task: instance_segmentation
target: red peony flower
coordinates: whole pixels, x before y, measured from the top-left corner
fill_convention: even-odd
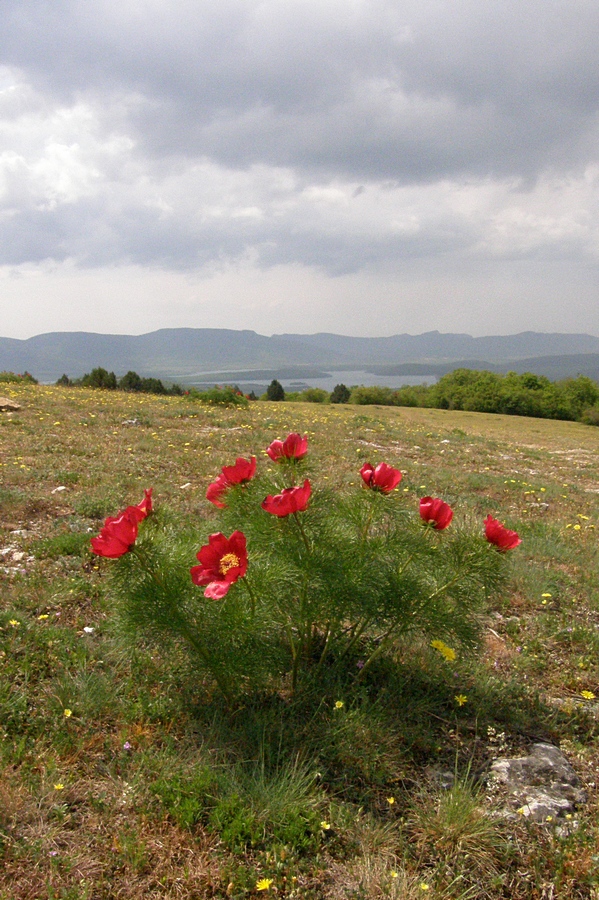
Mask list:
[[[453,516],[453,511],[450,506],[439,498],[425,497],[420,500],[419,513],[424,522],[429,523],[437,530],[444,530],[451,523]]]
[[[363,480],[368,488],[385,493],[389,493],[397,487],[402,478],[402,473],[398,470],[383,462],[378,464],[375,469],[369,462],[364,464],[360,471]]]
[[[284,441],[276,440],[271,443],[266,452],[273,461],[277,461],[283,458],[299,460],[307,454],[308,450],[308,439],[306,434],[302,438],[299,433],[290,433]]]
[[[108,517],[98,536],[91,539],[92,551],[97,555],[112,558],[117,558],[128,552],[135,543],[138,533],[138,524],[149,515],[152,510],[152,488],[145,490],[143,500],[136,506],[129,506],[115,517]]]
[[[117,558],[128,552],[136,541],[138,533],[139,511],[134,507],[129,507],[116,517],[109,517],[105,520],[105,524],[97,537],[91,539],[92,550],[96,555],[112,558]]]
[[[226,504],[219,499],[226,491],[229,486],[222,473],[215,481],[210,484],[206,492],[206,498],[215,505],[220,508],[225,508]]]
[[[235,485],[247,482],[254,477],[256,470],[256,457],[251,457],[250,461],[244,458],[237,458],[236,462],[234,466],[225,466],[222,470],[222,474],[229,485]]]
[[[270,495],[265,498],[261,505],[264,510],[279,517],[284,517],[297,512],[303,511],[307,508],[309,499],[311,494],[311,486],[309,480],[305,479],[303,487],[295,487],[283,489],[282,493],[277,495]]]
[[[489,514],[484,521],[486,539],[497,547],[501,551],[505,551],[516,548],[522,541],[516,532],[508,529],[495,519]]]
[[[256,457],[251,457],[250,461],[244,458],[237,458],[235,465],[223,467],[221,473],[214,482],[209,485],[206,494],[207,499],[215,505],[221,508],[225,508],[226,504],[220,499],[229,487],[247,482],[254,477],[256,469]]]
[[[245,535],[239,531],[234,531],[229,539],[221,532],[209,535],[209,543],[201,548],[196,555],[201,565],[192,567],[190,571],[193,583],[199,586],[207,585],[204,594],[207,598],[216,600],[221,599],[227,594],[231,585],[246,574],[248,562]]]

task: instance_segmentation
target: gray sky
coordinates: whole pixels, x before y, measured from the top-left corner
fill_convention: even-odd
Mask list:
[[[599,4],[592,0],[217,0],[3,0],[0,27],[0,335],[21,338],[56,329],[138,334],[165,326],[248,328],[264,333],[327,331],[368,336],[433,330],[502,335],[527,330],[599,333]]]

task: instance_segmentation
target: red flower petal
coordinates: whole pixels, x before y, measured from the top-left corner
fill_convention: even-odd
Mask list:
[[[144,499],[138,504],[136,508],[142,513],[142,519],[147,517],[153,510],[152,495],[153,488],[144,490]]]
[[[485,536],[487,540],[494,545],[501,551],[505,551],[516,548],[522,541],[516,532],[508,529],[495,519],[489,514],[486,518],[484,523],[485,529]]]
[[[105,520],[105,524],[97,537],[90,539],[93,552],[98,555],[110,558],[117,558],[128,552],[134,544],[137,537],[140,511],[137,507],[129,507],[116,517],[109,517]]]
[[[220,508],[225,508],[226,504],[220,499],[227,489],[228,485],[222,473],[214,482],[210,484],[206,492],[206,498],[215,505]]]
[[[250,460],[241,457],[236,460],[235,466],[225,466],[222,470],[222,474],[229,485],[236,485],[250,480],[254,477],[256,470],[256,457],[251,457]]]
[[[308,440],[307,435],[302,436],[298,433],[290,433],[284,441],[276,440],[272,442],[266,451],[269,457],[274,461],[284,458],[291,459],[301,459],[308,453]]]
[[[284,517],[293,513],[303,511],[307,508],[309,499],[311,495],[311,485],[307,478],[302,487],[285,488],[279,495],[268,495],[264,500],[261,505],[264,510],[279,517]]]
[[[384,493],[388,493],[394,490],[398,485],[402,478],[402,472],[383,462],[378,464],[375,469],[368,461],[363,466],[359,472],[366,486],[373,490],[377,490]]]
[[[419,512],[421,517],[424,521],[433,525],[436,530],[443,530],[448,527],[453,517],[453,511],[449,505],[439,498],[425,497],[420,500]]]

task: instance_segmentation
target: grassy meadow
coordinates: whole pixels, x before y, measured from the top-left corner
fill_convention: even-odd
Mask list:
[[[191,399],[6,383],[0,393],[20,403],[20,411],[0,415],[0,900],[110,900],[274,897],[335,899],[599,898],[599,469],[599,430],[576,423],[428,409],[257,402],[244,409],[209,408]],[[144,488],[153,487],[155,507],[166,506],[184,523],[209,528],[215,510],[205,499],[206,487],[235,457],[256,454],[265,465],[264,447],[291,431],[306,433],[321,482],[338,491],[360,487],[360,465],[385,461],[405,473],[399,489],[414,507],[425,493],[445,499],[463,519],[481,522],[488,512],[519,533],[523,544],[511,553],[510,587],[490,609],[481,653],[449,663],[423,644],[397,645],[394,666],[378,669],[350,698],[335,684],[319,697],[256,696],[232,710],[195,674],[183,652],[129,641],[115,613],[105,575],[114,561],[94,557],[88,544],[107,516],[141,500]],[[505,816],[506,800],[483,777],[490,760],[499,755],[522,755],[539,739],[563,747],[589,797],[570,819],[536,824],[517,814]]]

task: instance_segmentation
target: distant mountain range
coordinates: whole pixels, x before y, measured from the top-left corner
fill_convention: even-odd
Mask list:
[[[65,373],[74,379],[100,365],[120,376],[130,369],[147,376],[186,383],[209,380],[269,379],[283,372],[289,377],[308,379],[321,371],[364,370],[384,375],[440,374],[462,365],[471,368],[488,368],[497,371],[532,371],[556,379],[582,373],[599,380],[599,337],[583,334],[523,332],[515,335],[479,337],[434,331],[418,335],[403,334],[377,338],[363,338],[324,333],[308,335],[284,334],[267,337],[248,330],[184,329],[163,329],[139,336],[101,334],[82,332],[58,332],[43,334],[24,340],[0,338],[0,370],[31,372],[39,381],[52,382]]]

